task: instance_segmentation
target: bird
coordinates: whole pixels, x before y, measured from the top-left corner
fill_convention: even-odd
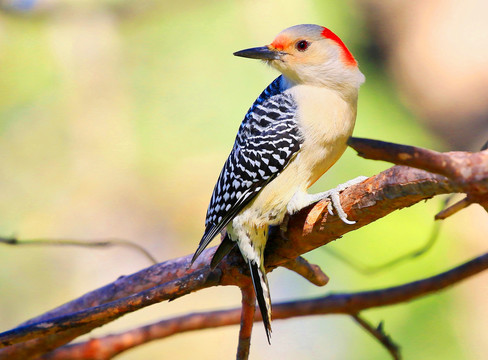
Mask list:
[[[359,86],[366,80],[358,67],[357,61],[340,38],[326,27],[312,24],[303,24],[290,27],[280,32],[269,45],[251,48],[235,52],[235,56],[261,60],[281,73],[258,97],[247,112],[238,130],[233,147],[221,171],[213,191],[207,211],[204,234],[192,259],[191,265],[219,233],[223,233],[223,238],[210,263],[212,269],[237,245],[249,268],[259,308],[261,313],[268,342],[271,336],[271,300],[264,262],[264,251],[270,227],[280,225],[287,214],[293,214],[313,203],[326,198],[330,199],[329,212],[333,211],[332,204],[341,219],[348,224],[355,223],[348,219],[341,206],[338,193],[348,187],[365,179],[359,177],[328,191],[316,194],[308,194],[307,189],[313,184],[338,160],[345,150],[347,140],[352,134],[356,118]]]

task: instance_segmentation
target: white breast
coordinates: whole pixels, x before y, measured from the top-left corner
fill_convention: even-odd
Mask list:
[[[342,93],[328,88],[305,85],[297,85],[289,89],[298,105],[298,120],[304,141],[299,156],[300,172],[308,175],[307,188],[311,185],[338,160],[347,147],[346,142],[348,138],[352,134],[355,122],[357,106],[357,92],[346,96]]]

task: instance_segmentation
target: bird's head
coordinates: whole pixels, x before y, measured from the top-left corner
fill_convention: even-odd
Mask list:
[[[291,83],[324,86],[335,88],[358,88],[364,81],[364,76],[359,70],[356,60],[338,36],[328,29],[318,25],[305,24],[291,27],[284,30],[278,34],[271,44],[266,46],[247,49],[233,53],[238,56],[263,60],[281,72]]]

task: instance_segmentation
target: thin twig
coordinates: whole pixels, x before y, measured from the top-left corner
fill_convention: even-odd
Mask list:
[[[466,197],[461,200],[446,208],[435,215],[435,220],[443,220],[453,215],[472,204],[472,200],[471,202],[468,197]]]
[[[352,314],[351,317],[364,329],[379,341],[386,349],[391,355],[394,360],[401,360],[401,356],[400,349],[398,345],[394,343],[390,336],[385,333],[383,328],[383,324],[382,322],[376,327],[373,326],[358,314]]]
[[[295,259],[284,264],[282,266],[300,275],[307,280],[313,284],[317,286],[325,286],[329,282],[329,278],[322,270],[318,265],[309,263],[306,259],[300,256]]]
[[[20,246],[18,245],[51,246],[67,246],[90,247],[101,247],[122,246],[129,247],[136,250],[145,256],[152,264],[157,264],[158,262],[151,254],[150,252],[140,245],[131,241],[123,239],[114,238],[95,240],[86,240],[64,239],[48,239],[44,238],[32,239],[24,239],[20,240],[15,237],[0,237],[0,244]]]

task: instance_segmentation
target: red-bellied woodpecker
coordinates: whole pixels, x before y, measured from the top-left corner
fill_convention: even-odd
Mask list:
[[[311,195],[307,194],[307,189],[336,162],[346,149],[346,141],[352,133],[356,117],[358,90],[364,79],[353,56],[338,36],[326,28],[316,25],[297,25],[281,31],[270,45],[238,51],[233,55],[262,60],[282,73],[261,94],[246,114],[237,134],[234,146],[220,174],[207,211],[205,232],[195,253],[192,263],[216,235],[226,229],[226,235],[212,259],[212,268],[237,244],[249,266],[259,306],[269,342],[271,329],[271,304],[263,257],[269,226],[281,224],[287,212],[291,214],[321,199],[329,198],[343,221],[350,223],[340,205],[338,193],[350,185],[365,179],[360,177],[327,192]]]

